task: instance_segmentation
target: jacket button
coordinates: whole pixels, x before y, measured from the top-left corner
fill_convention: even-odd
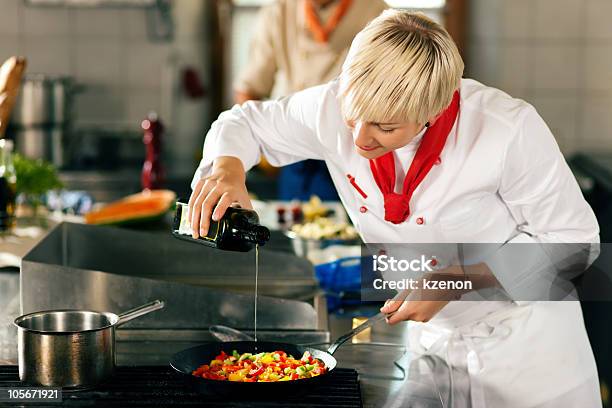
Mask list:
[[[425,222],[423,217],[418,217],[416,220],[416,224],[421,225],[425,224],[423,223]]]
[[[359,210],[362,213],[366,213],[368,211],[366,207],[365,206],[361,206]]]
[[[442,158],[438,157],[434,164],[436,165],[440,165],[441,163],[441,159]]]

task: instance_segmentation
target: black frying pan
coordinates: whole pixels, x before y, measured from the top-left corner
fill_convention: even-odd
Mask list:
[[[206,343],[180,352],[174,355],[170,363],[177,372],[184,376],[187,382],[191,383],[195,390],[201,393],[231,396],[237,398],[249,398],[274,397],[280,395],[298,394],[326,380],[328,376],[337,366],[337,360],[332,356],[338,347],[352,337],[388,316],[380,313],[367,320],[362,324],[339,338],[325,351],[310,347],[286,343],[259,341],[239,341]],[[214,380],[193,376],[192,372],[204,364],[209,364],[222,350],[229,354],[234,350],[241,354],[247,352],[272,352],[278,350],[284,351],[298,359],[307,351],[315,358],[323,361],[327,369],[326,373],[315,377],[290,381],[250,383]]]

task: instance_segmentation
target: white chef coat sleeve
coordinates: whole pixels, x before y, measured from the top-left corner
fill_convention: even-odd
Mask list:
[[[278,100],[260,101],[249,101],[241,105],[235,105],[232,109],[221,114],[213,124],[205,139],[202,159],[192,181],[192,188],[200,178],[208,176],[213,162],[219,156],[230,156],[239,158],[247,171],[259,162],[262,152],[266,157],[269,163],[274,166],[283,166],[307,159],[323,159],[323,146],[318,137],[317,126],[319,119],[319,106],[328,95],[329,85],[320,85]]]
[[[552,133],[533,107],[528,106],[514,136],[507,147],[498,192],[517,222],[519,233],[486,260],[488,266],[511,298],[517,301],[548,300],[552,297],[562,297],[569,292],[567,281],[583,272],[599,255],[599,227],[593,211],[584,198],[574,177],[557,145]]]

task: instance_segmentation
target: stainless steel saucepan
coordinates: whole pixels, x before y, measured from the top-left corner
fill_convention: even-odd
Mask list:
[[[90,388],[112,375],[115,365],[115,328],[134,319],[164,307],[164,302],[157,300],[118,315],[112,313],[81,310],[62,310],[37,312],[18,317],[15,321],[18,331],[18,347],[19,373],[21,381],[33,385],[77,389]]]

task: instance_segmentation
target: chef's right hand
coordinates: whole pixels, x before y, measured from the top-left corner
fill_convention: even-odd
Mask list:
[[[242,162],[237,157],[223,156],[214,160],[212,173],[208,177],[200,179],[195,186],[189,201],[189,220],[191,225],[193,238],[203,237],[207,235],[211,217],[215,222],[222,218],[227,208],[234,203],[238,203],[241,207],[251,209],[252,207],[245,182],[246,178],[245,172]]]

